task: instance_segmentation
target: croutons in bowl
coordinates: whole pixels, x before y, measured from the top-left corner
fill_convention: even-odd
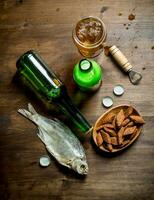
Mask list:
[[[134,107],[127,105],[121,105],[113,108],[109,110],[102,115],[100,117],[96,122],[93,129],[93,133],[92,135],[94,142],[97,146],[100,149],[106,152],[114,153],[123,150],[133,143],[138,137],[140,135],[143,125],[145,122],[142,117],[139,113]]]

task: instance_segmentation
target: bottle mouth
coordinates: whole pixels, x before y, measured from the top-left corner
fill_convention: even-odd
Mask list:
[[[103,21],[97,17],[90,16],[88,17],[82,18],[81,20],[77,22],[77,25],[76,23],[74,30],[73,28],[73,32],[72,35],[75,42],[84,48],[85,48],[85,47],[90,49],[91,48],[97,47],[98,46],[106,40],[107,33],[106,28],[106,27]],[[102,33],[102,34],[99,40],[93,43],[86,43],[86,44],[79,39],[77,35],[76,28],[78,24],[84,20],[86,20],[87,19],[93,19],[101,23]]]
[[[89,71],[91,69],[92,65],[92,64],[89,60],[85,59],[83,59],[79,62],[79,66],[80,70],[85,71]]]

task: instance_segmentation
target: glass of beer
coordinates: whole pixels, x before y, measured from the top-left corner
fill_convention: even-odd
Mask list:
[[[89,17],[84,18],[77,22],[77,23],[73,31],[73,40],[79,51],[84,57],[94,57],[100,54],[103,49],[103,45],[106,39],[107,35],[107,33],[105,25],[103,22],[103,21],[96,17],[89,16]]]

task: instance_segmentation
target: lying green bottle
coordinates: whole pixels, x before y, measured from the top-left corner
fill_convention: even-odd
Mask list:
[[[27,81],[28,85],[37,95],[38,96],[44,99],[48,102],[56,104],[62,111],[63,113],[67,115],[70,119],[76,126],[81,132],[86,133],[91,129],[91,126],[72,102],[69,96],[68,95],[67,90],[65,86],[57,77],[47,66],[47,65],[37,53],[33,51],[28,51],[18,59],[17,63],[16,63],[19,74]]]

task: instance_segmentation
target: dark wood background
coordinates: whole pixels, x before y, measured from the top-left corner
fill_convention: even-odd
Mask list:
[[[154,199],[154,106],[154,7],[154,0],[97,0],[93,1],[89,0],[43,0],[1,0],[0,3],[0,199],[4,200],[7,199],[33,199],[83,200],[87,199],[96,200],[100,199],[109,200],[119,200]],[[142,73],[143,79],[139,85],[135,86],[130,83],[128,79],[117,67],[110,58],[105,56],[103,53],[96,59],[102,66],[104,70],[103,84],[98,92],[85,100],[85,98],[80,106],[80,110],[93,125],[98,117],[107,110],[101,106],[101,101],[103,96],[109,95],[114,98],[114,106],[126,103],[134,106],[140,111],[146,122],[143,132],[139,138],[128,150],[117,156],[112,158],[105,157],[97,153],[91,144],[86,150],[90,170],[87,178],[81,178],[71,171],[61,167],[52,158],[52,163],[49,167],[44,169],[40,168],[38,162],[41,155],[46,154],[44,146],[40,141],[36,134],[36,127],[17,113],[17,109],[26,107],[28,102],[32,102],[35,108],[41,113],[49,117],[56,115],[52,110],[49,114],[36,98],[27,94],[24,89],[20,89],[18,84],[14,84],[13,77],[16,71],[16,61],[19,56],[29,49],[34,49],[39,52],[46,61],[67,85],[69,93],[77,104],[79,98],[74,91],[75,87],[72,78],[72,72],[73,66],[81,57],[78,52],[72,41],[72,29],[76,22],[82,17],[91,15],[97,16],[104,20],[107,27],[108,36],[107,41],[110,44],[116,44],[125,54],[129,59],[136,70]],[[120,82],[125,88],[125,94],[121,97],[117,97],[112,94],[113,87]],[[136,18],[132,21],[128,20],[128,17],[132,12]]]

